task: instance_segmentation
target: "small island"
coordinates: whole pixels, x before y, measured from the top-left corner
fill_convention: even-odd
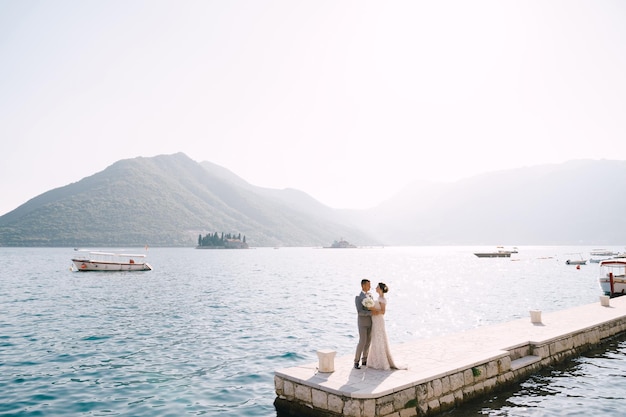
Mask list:
[[[220,235],[216,232],[212,234],[210,233],[204,236],[199,235],[198,240],[198,245],[195,249],[248,249],[249,247],[244,234],[243,239],[240,233],[236,236],[233,234],[224,234],[223,231]]]
[[[348,242],[342,238],[341,237],[339,241],[335,240],[331,246],[325,248],[356,248],[356,246]]]

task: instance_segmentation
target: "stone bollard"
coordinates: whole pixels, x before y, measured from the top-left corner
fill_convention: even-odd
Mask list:
[[[325,349],[316,351],[319,359],[319,364],[318,368],[319,372],[327,373],[334,372],[334,360],[336,353],[336,351]]]
[[[600,299],[601,306],[608,307],[610,306],[610,297],[605,295],[599,297]]]
[[[541,316],[541,310],[530,310],[531,323],[536,324],[540,324],[542,323]]]

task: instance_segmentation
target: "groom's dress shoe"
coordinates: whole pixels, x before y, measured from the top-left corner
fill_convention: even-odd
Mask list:
[[[360,369],[360,365],[358,363],[354,363],[354,368],[356,369]]]

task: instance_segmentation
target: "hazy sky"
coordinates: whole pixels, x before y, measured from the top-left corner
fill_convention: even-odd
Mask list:
[[[254,185],[275,188],[295,187],[334,208],[364,208],[378,204],[414,180],[455,180],[484,172],[578,159],[626,159],[626,1],[568,1],[266,1],[0,0],[0,216],[45,191],[72,183],[100,171],[120,159],[183,152],[198,162],[209,161],[227,168]]]

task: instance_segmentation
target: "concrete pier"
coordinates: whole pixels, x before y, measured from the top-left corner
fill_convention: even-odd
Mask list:
[[[365,368],[353,369],[352,354],[336,358],[333,372],[320,372],[317,362],[275,371],[276,408],[280,416],[317,417],[398,417],[433,416],[522,380],[543,368],[563,361],[593,348],[603,341],[626,332],[626,296],[607,300],[599,298],[598,302],[565,310],[541,314],[541,320],[537,321],[537,314],[510,322],[477,328],[460,333],[391,346],[396,364],[408,365],[408,369],[384,371]]]

